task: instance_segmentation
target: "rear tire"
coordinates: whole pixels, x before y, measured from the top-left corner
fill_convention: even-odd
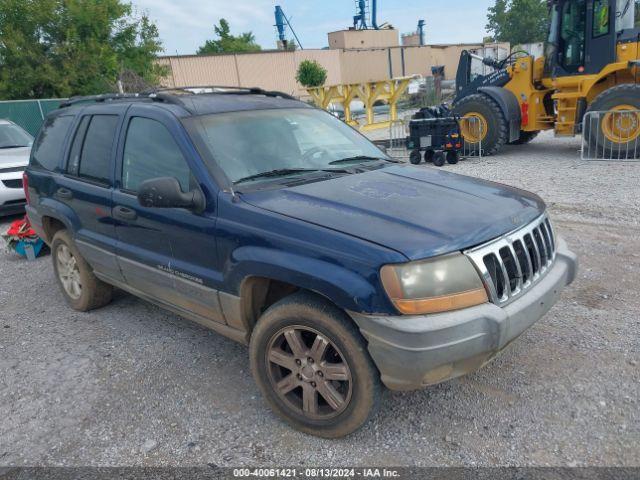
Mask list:
[[[457,115],[461,116],[477,114],[481,115],[486,123],[486,131],[480,143],[473,143],[466,139],[465,142],[472,153],[478,154],[480,149],[482,149],[482,155],[487,156],[493,155],[497,153],[507,141],[508,137],[508,124],[496,102],[486,95],[482,94],[474,94],[463,98],[454,105],[453,112]]]
[[[410,154],[409,160],[411,164],[416,165],[420,164],[421,162],[421,154],[419,150],[412,150]]]
[[[640,150],[640,113],[617,114],[618,119],[626,118],[626,125],[616,125],[616,117],[604,114],[591,114],[583,126],[584,137],[598,158],[626,158],[631,154],[634,158]],[[587,112],[605,112],[613,109],[630,107],[634,110],[640,110],[640,85],[630,84],[623,84],[608,89],[596,97],[589,107]],[[598,128],[596,128],[596,119],[599,119]]]
[[[458,152],[454,151],[448,151],[446,154],[446,158],[448,163],[451,164],[457,164],[459,160],[459,157]]]
[[[109,303],[112,299],[113,287],[101,281],[93,274],[93,270],[80,254],[67,230],[60,230],[54,235],[51,246],[52,257],[56,279],[67,302],[73,309],[80,311],[87,311],[101,307]]]
[[[348,435],[362,426],[376,409],[380,399],[381,385],[379,374],[368,353],[365,341],[351,320],[340,310],[324,299],[311,294],[300,292],[285,298],[270,307],[259,320],[252,334],[250,345],[250,357],[253,376],[267,402],[274,412],[295,428],[307,433],[326,438],[338,438]],[[316,353],[322,349],[315,346],[324,346],[321,354]]]
[[[520,137],[516,140],[508,144],[512,145],[521,145],[530,143],[531,141],[537,137],[540,132],[538,131],[521,131],[520,133]]]

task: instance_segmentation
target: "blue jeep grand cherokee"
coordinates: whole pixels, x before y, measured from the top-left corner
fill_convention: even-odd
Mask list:
[[[576,258],[555,234],[540,197],[514,188],[433,169],[398,164],[357,132],[325,112],[281,94],[254,89],[214,89],[206,93],[167,90],[133,98],[108,96],[76,99],[49,115],[37,138],[25,177],[29,218],[39,235],[51,246],[55,275],[65,298],[73,309],[84,311],[107,305],[115,286],[248,345],[254,378],[272,408],[296,428],[323,437],[341,437],[363,425],[377,404],[382,385],[395,390],[418,389],[468,373],[482,366],[547,312],[576,274]]]

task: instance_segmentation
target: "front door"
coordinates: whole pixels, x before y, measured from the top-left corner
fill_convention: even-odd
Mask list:
[[[587,29],[586,50],[584,70],[584,74],[594,74],[598,73],[609,64],[615,62],[616,58],[616,15],[615,0],[591,0],[588,2],[587,15]]]
[[[215,229],[215,204],[209,201],[205,212],[198,214],[183,208],[148,208],[140,205],[136,196],[140,184],[149,179],[168,176],[176,178],[184,192],[206,188],[199,180],[197,170],[188,161],[194,154],[184,131],[157,109],[134,104],[127,113],[121,141],[116,187],[113,196],[113,216],[116,220],[116,231],[118,239],[118,260],[127,284],[139,292],[161,302],[187,311],[207,320],[224,323],[216,288],[220,278],[216,252]]]

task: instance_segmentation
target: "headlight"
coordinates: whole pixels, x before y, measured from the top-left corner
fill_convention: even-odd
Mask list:
[[[443,312],[465,308],[488,302],[487,294],[479,275],[469,259],[463,255],[458,253],[432,259],[395,265],[387,265],[381,268],[381,279],[384,289],[395,306],[402,314],[412,315]]]

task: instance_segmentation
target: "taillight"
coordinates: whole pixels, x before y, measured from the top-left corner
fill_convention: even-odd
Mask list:
[[[25,171],[22,178],[23,180],[23,187],[27,204],[30,204],[30,200],[29,189],[27,172]]]

